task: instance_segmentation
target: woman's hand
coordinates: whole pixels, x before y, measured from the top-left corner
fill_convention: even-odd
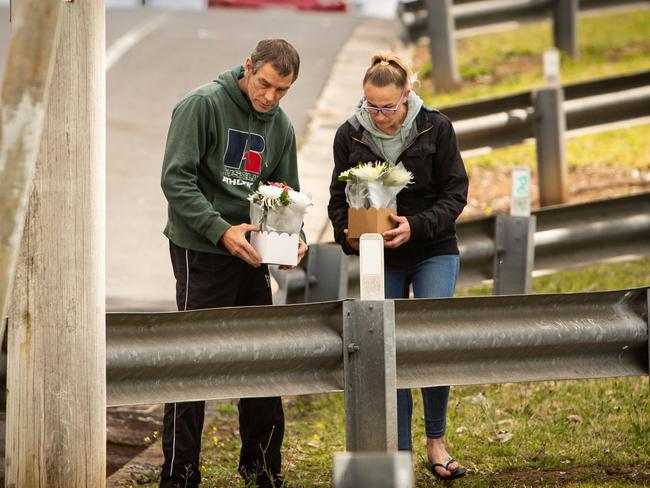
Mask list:
[[[394,214],[389,214],[392,221],[398,224],[398,228],[386,231],[381,235],[384,239],[384,248],[396,248],[409,241],[411,234],[410,224],[405,216],[398,216]]]

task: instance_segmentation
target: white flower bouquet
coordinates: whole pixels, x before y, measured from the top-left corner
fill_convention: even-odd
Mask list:
[[[305,214],[311,203],[311,199],[308,195],[295,191],[290,187],[282,183],[270,182],[266,184],[260,184],[258,190],[249,196],[251,223],[259,226],[261,231],[294,234],[299,234]]]
[[[356,166],[339,174],[338,180],[346,182],[345,192],[348,205],[348,238],[358,238],[365,233],[381,233],[397,226],[390,216],[395,213],[397,194],[406,186],[412,182],[413,176],[411,172],[405,169],[402,163],[392,166],[385,162],[377,161],[373,163],[360,163]]]
[[[346,182],[346,200],[351,208],[379,208],[396,209],[396,196],[403,188],[412,182],[413,176],[411,172],[405,169],[401,162],[393,167],[389,163],[377,161],[373,163],[360,163],[356,166],[339,174],[338,180]]]
[[[250,204],[250,218],[252,224],[259,226],[261,232],[252,232],[251,237],[251,243],[260,255],[264,263],[296,266],[297,262],[297,255],[299,240],[299,234],[307,208],[312,204],[311,199],[308,195],[296,191],[282,183],[269,182],[265,184],[260,184],[259,188],[248,197]]]

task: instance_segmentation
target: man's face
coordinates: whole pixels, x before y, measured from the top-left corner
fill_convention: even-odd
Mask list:
[[[281,99],[286,95],[293,81],[293,73],[283,77],[274,69],[270,63],[266,63],[259,68],[256,73],[253,73],[253,65],[252,60],[248,58],[245,64],[245,74],[242,87],[249,99],[254,109],[258,112],[267,112],[277,105]]]

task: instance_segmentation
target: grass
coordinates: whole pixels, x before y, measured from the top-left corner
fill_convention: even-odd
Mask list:
[[[464,102],[477,98],[490,97],[529,90],[543,84],[542,52],[552,46],[552,27],[549,21],[525,25],[521,29],[460,39],[457,43],[457,55],[459,70],[463,81],[461,89],[448,93],[435,93],[431,80],[431,67],[427,46],[420,46],[417,50],[414,69],[420,74],[422,84],[418,91],[427,104],[438,107],[454,103]],[[638,11],[592,18],[582,18],[578,20],[579,57],[573,60],[564,54],[561,59],[561,83],[574,82],[650,69],[650,35],[650,8]]]
[[[622,168],[642,170],[650,170],[650,124],[643,124],[636,127],[617,129],[595,134],[572,138],[567,141],[567,164],[570,171],[582,166],[588,166],[596,168]],[[465,164],[471,176],[471,172],[475,167],[492,168],[510,168],[516,165],[526,165],[536,172],[536,150],[534,144],[520,144],[496,149],[487,154],[465,158]]]
[[[650,286],[650,258],[614,264],[605,264],[583,269],[576,269],[534,278],[532,284],[532,291],[537,294],[550,293],[586,292],[632,288],[642,286]],[[491,285],[481,285],[473,287],[460,289],[456,291],[456,296],[482,296],[491,294]]]
[[[617,378],[612,379],[464,387],[457,387],[452,390],[448,414],[448,445],[470,471],[466,479],[455,482],[457,486],[644,486],[633,479],[645,471],[645,482],[649,482],[650,458],[650,426],[647,378]],[[331,487],[332,453],[344,451],[343,394],[296,397],[287,404],[287,428],[284,453],[285,472],[293,487]],[[220,437],[216,443],[204,443],[205,487],[242,486],[236,476],[238,438],[228,427],[226,438]],[[424,444],[422,418],[416,414],[414,418],[414,431],[421,442],[415,451],[416,487],[439,486],[423,468]],[[234,424],[236,417],[233,413],[221,413],[216,423],[219,431]],[[414,412],[422,412],[421,397],[416,392]],[[231,410],[232,404],[225,404],[225,410]]]

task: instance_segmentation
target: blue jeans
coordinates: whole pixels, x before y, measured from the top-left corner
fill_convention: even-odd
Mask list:
[[[459,255],[443,255],[432,257],[409,266],[393,267],[385,266],[385,299],[409,298],[409,286],[413,285],[413,293],[415,298],[437,298],[452,297],[455,288],[459,270]],[[421,388],[424,406],[425,429],[427,438],[439,438],[444,435],[446,426],[446,415],[449,392],[449,386]],[[398,389],[397,394],[398,450],[412,450],[411,421],[413,405],[411,389]]]

